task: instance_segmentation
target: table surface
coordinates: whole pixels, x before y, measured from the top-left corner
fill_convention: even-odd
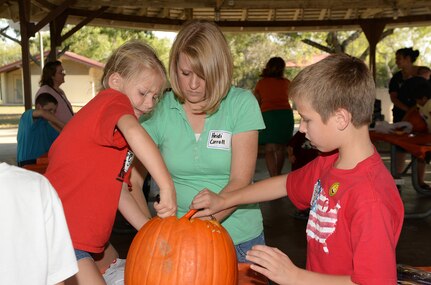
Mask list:
[[[250,268],[250,264],[244,263],[239,263],[238,266],[238,284],[241,285],[267,285],[268,283],[268,279],[264,276],[258,273],[251,269]]]
[[[370,131],[370,136],[371,140],[378,140],[385,141],[403,148],[410,153],[416,157],[421,158],[425,158],[427,152],[431,152],[431,134],[419,133],[421,134],[396,134],[392,133],[388,134],[380,133],[374,131]]]

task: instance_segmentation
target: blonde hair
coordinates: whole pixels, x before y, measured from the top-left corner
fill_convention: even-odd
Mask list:
[[[160,73],[166,85],[167,77],[166,69],[151,46],[143,42],[134,40],[125,43],[115,50],[109,58],[105,66],[102,78],[102,88],[105,89],[109,88],[109,78],[112,73],[117,73],[126,80],[130,80],[140,72],[146,69],[152,70]],[[166,86],[162,86],[162,91]]]
[[[352,114],[352,124],[356,127],[368,125],[371,121],[376,94],[374,81],[368,68],[363,61],[351,56],[344,54],[333,54],[318,62],[305,68],[293,79],[289,87],[289,95],[294,101],[306,100],[321,117],[323,122],[326,123],[330,116],[339,108],[343,108]]]
[[[179,86],[177,69],[180,54],[182,53],[186,55],[190,61],[194,73],[205,81],[205,94],[207,103],[201,111],[210,114],[214,113],[219,107],[222,100],[227,94],[231,86],[233,71],[233,62],[230,50],[227,42],[223,34],[216,24],[207,21],[197,20],[192,20],[184,24],[177,35],[170,52],[169,66],[169,70],[171,85],[175,95],[182,104],[186,100]]]

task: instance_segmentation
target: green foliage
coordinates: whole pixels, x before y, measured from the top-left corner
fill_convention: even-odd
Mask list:
[[[332,50],[339,48],[350,55],[363,58],[368,63],[367,51],[368,47],[368,41],[362,32],[356,31],[338,31],[336,32],[259,33],[230,33],[226,34],[234,59],[234,84],[247,89],[253,89],[266,62],[273,56],[280,56],[287,62],[286,77],[292,80],[306,63],[311,61],[315,56],[323,53],[322,49],[315,48],[320,46]],[[64,42],[62,48],[69,46],[68,50],[102,62],[105,62],[113,50],[128,40],[135,39],[146,41],[155,49],[167,68],[171,43],[169,39],[156,37],[153,32],[139,30],[85,26]],[[377,76],[376,81],[378,86],[386,86],[393,73],[397,70],[395,63],[395,53],[397,49],[404,47],[412,47],[420,51],[420,55],[416,64],[431,66],[431,27],[420,27],[395,29],[393,33],[382,40],[377,46],[376,63]],[[20,59],[21,53],[19,44],[0,36],[0,66]],[[39,53],[39,34],[30,40],[30,52],[33,56]],[[42,39],[45,50],[49,49],[49,33],[45,32]],[[67,26],[63,34],[74,27]],[[315,46],[304,43],[304,41],[313,42]],[[19,34],[15,35],[19,40]]]
[[[109,57],[112,51],[128,40],[136,39],[145,41],[153,37],[152,36],[151,32],[141,31],[142,30],[123,29],[100,27],[92,27],[86,26],[75,33],[63,43],[63,46],[69,46],[69,51],[103,62]],[[73,29],[71,25],[68,29]]]
[[[0,44],[0,55],[1,53],[0,60],[0,66],[8,64],[17,61],[21,59],[21,48],[19,44],[11,42],[12,43],[6,43],[4,42]]]

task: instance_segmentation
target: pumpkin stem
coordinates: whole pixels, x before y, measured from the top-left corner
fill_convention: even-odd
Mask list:
[[[188,211],[183,217],[187,219],[189,219],[199,210],[195,209],[192,209]]]

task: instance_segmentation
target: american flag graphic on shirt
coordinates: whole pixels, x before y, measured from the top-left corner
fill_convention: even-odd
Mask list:
[[[338,218],[338,212],[341,207],[339,203],[336,204],[334,208],[330,209],[329,206],[329,200],[325,193],[321,184],[320,179],[315,183],[313,194],[310,205],[311,205],[307,228],[306,227],[307,240],[312,239],[322,244],[324,253],[330,253],[326,243],[327,238],[335,231]]]

